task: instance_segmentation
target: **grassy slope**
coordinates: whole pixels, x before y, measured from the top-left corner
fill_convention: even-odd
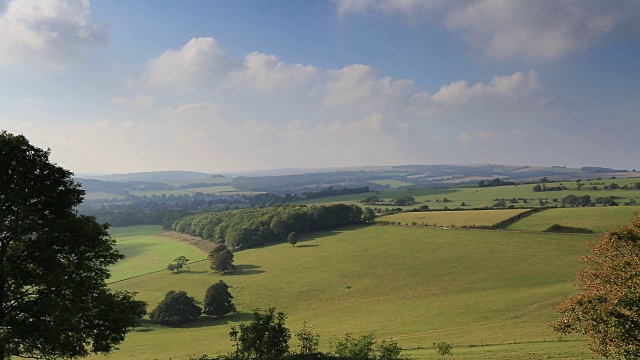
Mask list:
[[[411,224],[415,222],[419,224],[434,224],[440,226],[447,226],[451,225],[456,226],[486,225],[488,226],[493,225],[512,216],[514,216],[526,210],[520,209],[509,209],[507,210],[488,210],[454,211],[422,212],[413,212],[401,213],[379,217],[377,220],[382,221],[388,221],[399,222],[403,224]]]
[[[602,234],[605,230],[617,228],[617,226],[628,225],[634,216],[634,212],[640,211],[640,207],[620,206],[616,207],[597,207],[575,208],[565,208],[551,209],[537,213],[516,222],[507,228],[511,230],[543,231],[553,224],[591,229],[598,234]]]
[[[186,354],[223,353],[232,350],[228,335],[230,324],[247,319],[252,308],[275,306],[289,315],[289,327],[294,331],[306,320],[316,325],[322,335],[321,348],[326,351],[329,339],[348,331],[359,335],[375,330],[379,339],[393,337],[405,348],[426,347],[439,340],[458,344],[472,344],[538,340],[557,338],[545,325],[553,318],[552,305],[573,291],[574,277],[581,267],[578,257],[587,251],[587,244],[594,236],[517,233],[372,226],[364,228],[351,228],[304,238],[296,248],[284,244],[236,253],[236,262],[241,271],[236,275],[222,276],[209,272],[206,263],[191,265],[192,272],[176,275],[163,272],[111,285],[115,289],[126,289],[140,292],[139,297],[154,307],[168,290],[185,290],[201,301],[208,286],[222,278],[229,284],[240,314],[221,320],[200,320],[185,328],[171,329],[148,325],[130,334],[120,350],[111,355],[112,359],[139,358],[185,358]],[[456,350],[459,358],[474,358],[478,348]],[[514,354],[508,347],[497,347],[494,351],[504,354]],[[511,349],[522,352],[522,345],[512,345]],[[574,342],[565,342],[572,349],[576,348]],[[509,358],[528,358],[514,355]]]
[[[206,254],[194,247],[184,243],[152,235],[161,232],[161,226],[147,225],[145,226],[135,226],[116,228],[111,229],[111,234],[117,241],[117,249],[126,256],[125,260],[118,263],[111,270],[112,275],[108,282],[115,282],[130,277],[165,269],[167,264],[180,255],[184,255],[192,261],[200,260],[206,258]]]

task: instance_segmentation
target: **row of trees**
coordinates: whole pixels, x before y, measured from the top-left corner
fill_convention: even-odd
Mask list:
[[[359,206],[353,205],[338,204],[325,206],[286,205],[263,208],[245,209],[221,213],[213,212],[189,216],[175,222],[172,227],[176,231],[209,240],[225,244],[232,249],[253,247],[264,244],[285,241],[290,233],[302,234],[322,230],[327,230],[353,224],[360,224],[364,222],[363,211]]]

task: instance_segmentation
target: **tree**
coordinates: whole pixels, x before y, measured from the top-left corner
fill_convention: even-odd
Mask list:
[[[266,314],[260,314],[258,309],[253,310],[253,320],[249,323],[243,323],[236,327],[232,327],[230,333],[231,340],[235,342],[237,358],[245,359],[280,359],[289,352],[289,347],[288,342],[291,336],[289,330],[285,327],[286,315],[282,312],[275,313],[275,308],[270,308]]]
[[[234,259],[234,255],[224,244],[220,244],[210,251],[208,256],[210,263],[210,268],[215,271],[224,273],[229,272],[235,270],[235,266],[233,264]]]
[[[438,359],[441,360],[445,359],[446,355],[451,355],[452,351],[452,345],[449,343],[443,341],[438,343],[433,343],[434,348],[435,348],[438,355]]]
[[[189,260],[186,256],[180,256],[173,260],[173,262],[167,265],[167,269],[172,272],[179,273],[186,265]]]
[[[305,321],[302,328],[297,332],[295,336],[299,340],[300,344],[300,354],[306,355],[318,353],[319,340],[320,336],[315,330],[313,326],[307,324],[307,322]]]
[[[204,302],[204,313],[213,316],[223,316],[231,312],[235,312],[236,308],[232,301],[234,297],[230,294],[228,285],[224,281],[220,280],[219,282],[214,284],[207,289]]]
[[[125,336],[139,321],[144,302],[135,300],[134,293],[123,291],[110,292],[105,283],[110,276],[108,267],[125,257],[114,248],[115,242],[108,233],[108,224],[101,225],[92,217],[78,215],[75,210],[83,200],[84,192],[72,178],[72,173],[49,161],[50,151],[33,147],[24,136],[11,134],[2,130],[0,139],[0,359],[15,357],[50,358],[86,357],[89,353],[108,353],[124,340]]]
[[[194,321],[201,315],[202,309],[195,304],[195,300],[193,297],[189,297],[185,291],[169,291],[155,309],[151,311],[150,318],[154,323],[174,327]]]
[[[333,351],[337,356],[355,360],[366,360],[374,358],[374,351],[375,337],[373,333],[363,335],[358,338],[354,338],[348,333],[344,335],[342,339],[337,340],[333,347]]]
[[[636,218],[632,221],[631,225],[608,231],[602,236],[599,243],[591,245],[591,252],[580,259],[588,266],[577,276],[578,294],[563,301],[556,309],[559,317],[550,327],[561,334],[580,332],[587,335],[589,347],[599,356],[629,359],[640,357],[640,272],[640,218],[636,212]]]
[[[373,210],[371,208],[367,207],[363,209],[363,220],[366,222],[374,222],[375,220],[375,214]]]
[[[288,244],[289,242],[294,248],[298,241],[298,237],[297,233],[293,232],[291,232],[292,233],[289,233],[287,238]]]

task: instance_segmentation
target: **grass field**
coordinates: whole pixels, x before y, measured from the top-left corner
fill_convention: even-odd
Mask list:
[[[543,231],[553,224],[591,229],[597,234],[601,234],[608,229],[614,229],[618,226],[626,225],[630,225],[630,220],[634,218],[634,212],[640,211],[640,207],[622,206],[615,207],[596,207],[574,208],[563,208],[551,209],[540,212],[524,218],[510,225],[508,229],[513,230],[536,231]]]
[[[380,185],[388,185],[392,188],[397,188],[403,186],[410,186],[414,184],[407,182],[398,180],[388,179],[383,179],[381,180],[371,180],[371,182]]]
[[[227,332],[232,324],[249,320],[251,309],[275,306],[289,315],[288,326],[294,333],[305,320],[315,325],[321,334],[321,350],[328,350],[329,339],[348,332],[358,335],[374,331],[379,339],[393,338],[406,348],[426,347],[437,341],[453,342],[456,358],[530,359],[535,358],[586,358],[586,348],[575,341],[539,344],[535,342],[559,338],[545,326],[554,318],[552,306],[574,291],[574,279],[581,266],[578,258],[588,250],[587,243],[594,237],[562,234],[539,234],[382,226],[350,228],[302,237],[297,247],[283,244],[236,253],[237,274],[224,276],[209,272],[207,262],[192,264],[190,272],[179,274],[162,272],[113,284],[112,288],[139,291],[139,298],[149,303],[149,310],[153,309],[168,290],[184,290],[201,302],[207,287],[221,279],[230,285],[239,313],[223,320],[201,319],[183,328],[173,329],[146,324],[129,335],[119,350],[110,355],[110,359],[183,359],[189,354],[216,354],[232,351]],[[167,263],[165,256],[158,256],[157,248],[144,246],[121,265],[148,257],[161,259],[163,265]],[[421,358],[435,358],[434,350],[411,350]],[[527,343],[469,348],[469,344],[507,344],[515,341]]]
[[[448,226],[464,226],[483,225],[488,226],[493,225],[508,218],[516,215],[527,210],[519,209],[508,209],[506,210],[488,210],[454,211],[420,212],[411,212],[401,213],[379,217],[377,220],[382,221],[400,222],[401,224],[410,225],[415,222],[419,225],[423,224],[427,225]]]
[[[222,195],[223,194],[230,194],[247,195],[256,194],[260,192],[243,191],[239,191],[230,186],[224,185],[226,186],[215,186],[196,188],[185,189],[167,190],[153,190],[135,191],[131,191],[132,194],[138,196],[154,196],[152,195],[160,196],[164,193],[166,196],[173,195],[192,195],[197,192]]]
[[[180,255],[184,255],[192,261],[200,260],[206,258],[206,254],[194,247],[184,243],[157,236],[155,235],[161,232],[161,226],[149,225],[135,226],[116,228],[110,230],[112,237],[116,239],[118,250],[126,256],[125,260],[120,262],[111,268],[111,277],[108,282],[112,283],[127,278],[165,269],[167,264]]]

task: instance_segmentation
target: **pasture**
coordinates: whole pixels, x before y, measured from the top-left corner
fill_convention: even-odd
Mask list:
[[[582,266],[578,258],[588,250],[587,244],[594,237],[562,234],[540,234],[487,231],[447,230],[389,226],[355,227],[303,236],[296,247],[284,244],[236,252],[237,273],[223,276],[209,271],[207,261],[191,265],[191,271],[178,274],[161,272],[112,284],[113,289],[125,289],[139,292],[139,298],[149,303],[149,310],[153,309],[168,290],[184,290],[202,302],[206,288],[221,279],[230,285],[239,313],[223,319],[203,318],[185,327],[173,329],[147,324],[131,333],[117,351],[110,355],[110,359],[183,359],[192,354],[215,354],[231,352],[232,348],[228,335],[230,326],[250,319],[251,309],[274,307],[288,315],[288,326],[294,333],[305,320],[317,327],[321,337],[321,351],[328,351],[329,340],[347,332],[357,335],[374,332],[379,340],[392,338],[405,348],[425,348],[438,341],[453,342],[456,359],[499,358],[521,359],[553,357],[562,353],[564,358],[588,358],[586,347],[578,335],[568,337],[569,341],[539,344],[538,341],[558,340],[558,335],[547,329],[546,324],[554,318],[552,307],[574,291],[574,278]],[[143,246],[118,267],[140,262],[144,258],[155,258],[162,266],[171,261],[176,252],[159,253],[160,246]],[[436,358],[433,349],[408,351],[420,357]],[[497,344],[493,346],[468,347],[472,344]],[[133,272],[115,268],[113,272]],[[124,239],[118,246],[127,245]]]
[[[523,212],[527,210],[519,209],[507,209],[503,210],[481,210],[459,211],[444,211],[422,212],[411,212],[399,213],[380,217],[376,220],[382,221],[399,222],[405,225],[413,225],[456,226],[490,226]]]
[[[112,237],[116,239],[117,249],[127,257],[111,268],[111,278],[107,281],[110,283],[116,282],[131,277],[166,269],[167,264],[180,255],[184,255],[192,261],[205,259],[207,255],[202,251],[185,243],[157,236],[162,231],[160,226],[150,225],[137,226],[114,228],[110,230]]]
[[[634,218],[634,212],[640,211],[640,207],[622,206],[615,207],[594,207],[564,208],[550,209],[530,215],[508,226],[508,230],[537,231],[543,231],[553,224],[590,229],[599,235],[608,229],[614,229],[619,226],[630,224],[630,220]]]

